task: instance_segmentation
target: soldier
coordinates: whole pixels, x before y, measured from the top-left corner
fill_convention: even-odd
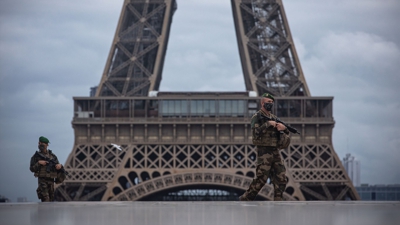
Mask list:
[[[289,132],[285,125],[274,121],[277,117],[271,113],[274,101],[274,97],[270,94],[264,93],[261,100],[261,108],[251,119],[251,123],[253,142],[257,149],[256,179],[254,179],[245,193],[239,197],[239,201],[251,201],[255,199],[258,193],[266,183],[268,177],[270,177],[274,190],[274,201],[282,201],[287,182],[286,174],[286,169],[280,156],[279,149],[287,148],[290,142]]]
[[[54,200],[54,181],[58,184],[63,182],[66,176],[65,173],[60,171],[63,167],[59,162],[55,154],[53,154],[51,150],[48,149],[49,140],[45,137],[41,136],[39,139],[38,147],[40,150],[40,152],[36,152],[31,158],[30,165],[30,171],[33,172],[35,177],[38,177],[38,183],[37,194],[39,199],[43,202],[50,202]],[[50,158],[51,162],[44,160],[44,157]]]

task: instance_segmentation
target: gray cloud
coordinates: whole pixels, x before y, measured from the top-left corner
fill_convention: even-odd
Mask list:
[[[73,146],[73,130],[70,123],[73,115],[73,96],[88,96],[90,87],[99,83],[113,38],[123,1],[61,1],[39,0],[35,1],[21,0],[2,0],[0,5],[0,174],[2,178],[0,193],[15,201],[17,197],[24,196],[36,202],[36,181],[28,169],[29,160],[35,151],[38,137],[42,135],[48,136],[51,142],[50,148],[55,151],[61,162],[65,162]],[[333,135],[334,148],[341,159],[348,151],[361,160],[362,174],[361,181],[368,183],[400,183],[398,160],[399,156],[399,112],[400,104],[398,98],[400,46],[400,31],[398,27],[400,4],[395,0],[352,0],[326,1],[308,0],[302,1],[284,0],[285,9],[309,88],[314,96],[334,96],[334,115],[336,123]],[[174,16],[160,91],[245,91],[232,15],[230,1],[208,1],[186,0],[178,2],[178,9]]]
[[[330,92],[335,96],[334,105],[334,113],[336,124],[333,135],[334,145],[339,156],[344,156],[346,152],[350,152],[361,160],[362,181],[372,183],[400,182],[400,174],[395,172],[391,173],[388,171],[400,171],[398,160],[400,156],[398,149],[400,145],[399,136],[400,114],[396,113],[400,108],[400,102],[397,97],[399,80],[398,76],[400,57],[400,51],[397,45],[377,35],[357,31],[355,32],[342,32],[338,33],[330,32],[318,41],[315,46],[306,53],[302,50],[303,67],[311,90],[317,95],[323,95]],[[386,176],[380,176],[383,172]]]

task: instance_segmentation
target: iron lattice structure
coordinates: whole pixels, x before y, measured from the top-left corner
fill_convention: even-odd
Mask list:
[[[177,8],[175,0],[125,0],[110,53],[97,91],[96,96],[146,96],[149,91],[158,90],[160,84],[162,71],[173,13]]]
[[[248,187],[254,176],[256,150],[251,141],[250,117],[259,109],[259,94],[267,92],[277,96],[273,112],[300,131],[302,135],[292,135],[291,145],[280,152],[287,168],[288,184],[283,197],[287,200],[329,200],[360,199],[334,150],[332,143],[332,130],[334,126],[332,111],[333,97],[311,97],[295,49],[281,1],[263,0],[231,0],[240,54],[247,92],[199,92],[195,93],[165,92],[151,93],[158,90],[173,12],[177,9],[176,2],[172,0],[125,0],[114,40],[102,78],[95,97],[74,97],[74,117],[72,122],[75,133],[75,143],[65,165],[71,176],[56,189],[56,199],[60,201],[158,200],[235,200]],[[273,200],[273,187],[267,183],[260,193],[258,200]]]
[[[246,88],[249,91],[256,91],[260,96],[264,93],[268,92],[275,96],[310,96],[310,94],[296,51],[282,2],[281,0],[231,0],[239,49]]]

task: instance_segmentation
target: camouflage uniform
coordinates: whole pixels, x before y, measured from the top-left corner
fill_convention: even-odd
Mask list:
[[[46,172],[47,166],[39,164],[40,157],[33,155],[30,162],[30,171],[33,172],[35,177],[38,177],[38,182],[37,195],[39,199],[43,202],[54,201],[54,182],[61,183],[65,178],[65,174],[61,172],[56,170],[56,168],[51,168],[50,172]],[[40,152],[41,154],[54,160],[55,162],[59,163],[57,156],[53,154],[51,150],[47,150],[47,153],[43,152]]]
[[[253,135],[253,143],[257,148],[257,155],[256,178],[253,180],[248,189],[240,198],[241,201],[251,201],[255,199],[259,191],[260,191],[267,181],[268,177],[270,177],[274,190],[274,200],[279,201],[283,200],[283,193],[285,190],[287,182],[286,174],[286,169],[280,156],[279,149],[282,148],[280,140],[283,136],[288,137],[289,131],[286,129],[282,134],[275,128],[269,125],[269,122],[260,117],[260,113],[269,118],[273,117],[276,118],[272,113],[268,116],[260,109],[251,119],[251,124]],[[287,143],[287,138],[285,140]]]

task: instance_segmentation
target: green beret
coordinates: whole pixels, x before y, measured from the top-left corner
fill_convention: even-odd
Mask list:
[[[273,100],[274,100],[274,98],[271,94],[267,93],[265,93],[261,96],[264,98],[269,98]]]
[[[49,144],[47,143],[50,143],[48,139],[46,137],[42,136],[40,137],[39,138],[39,142],[45,143]]]

